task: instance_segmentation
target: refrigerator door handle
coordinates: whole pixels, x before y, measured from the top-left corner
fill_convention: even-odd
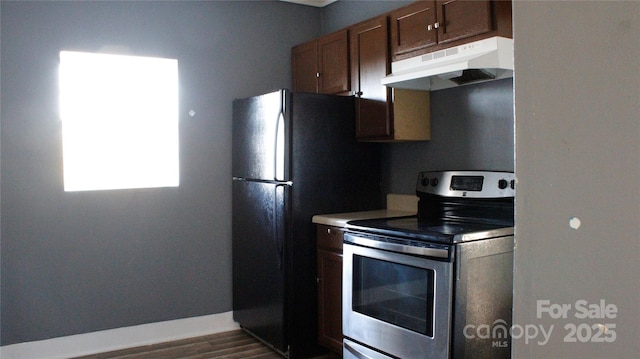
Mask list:
[[[285,92],[282,90],[281,95],[280,107],[276,124],[275,138],[274,161],[274,181],[285,181],[285,119],[284,115],[285,107]]]
[[[285,231],[284,225],[285,221],[284,214],[280,214],[280,209],[284,210],[285,194],[285,189],[288,184],[279,184],[275,186],[274,207],[274,222],[273,231],[274,241],[277,253],[278,263],[278,269],[283,270],[283,254],[284,249],[283,246],[284,242],[283,237],[285,236],[284,229]]]

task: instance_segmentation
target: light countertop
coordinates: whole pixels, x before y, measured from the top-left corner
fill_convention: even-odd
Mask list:
[[[339,227],[345,227],[347,222],[353,220],[410,216],[417,214],[417,205],[418,197],[410,195],[387,194],[387,208],[383,209],[366,211],[328,214],[321,214],[313,216],[312,221],[313,223]]]

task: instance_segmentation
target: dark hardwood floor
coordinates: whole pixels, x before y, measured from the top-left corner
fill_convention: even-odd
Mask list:
[[[232,331],[175,341],[156,344],[79,357],[74,359],[189,359],[221,358],[228,359],[234,358],[255,359],[282,359],[283,357],[256,339],[241,330]],[[332,356],[323,356],[316,359],[328,359]]]

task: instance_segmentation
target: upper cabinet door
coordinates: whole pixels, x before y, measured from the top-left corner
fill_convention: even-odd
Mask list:
[[[298,45],[292,48],[292,88],[294,92],[301,92],[331,94],[349,94],[350,88],[348,33],[345,29],[306,43]]]
[[[352,85],[353,91],[356,96],[356,137],[360,139],[369,138],[380,138],[385,139],[392,135],[392,124],[393,118],[391,108],[391,89],[381,84],[381,79],[390,73],[390,57],[388,45],[388,21],[387,16],[381,16],[353,26],[349,30],[350,36]]]
[[[437,44],[437,31],[434,27],[437,21],[435,1],[419,1],[390,13],[391,30],[391,48],[394,58],[409,53],[428,48]]]
[[[343,30],[318,39],[318,66],[319,70],[318,85],[318,92],[326,94],[338,94],[350,91],[349,57],[348,42],[348,34],[347,30]]]
[[[438,43],[445,43],[485,33],[492,30],[491,1],[486,1],[450,0],[438,2],[437,14],[438,22]]]
[[[303,92],[318,93],[318,54],[317,41],[315,40],[310,42],[299,45],[292,48],[292,82],[293,90],[297,92]]]

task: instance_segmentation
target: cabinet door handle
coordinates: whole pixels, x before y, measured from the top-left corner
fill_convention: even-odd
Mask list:
[[[318,71],[316,74],[316,78],[320,78],[320,74]]]
[[[439,22],[437,22],[434,24],[434,28],[437,29],[438,29],[440,25],[439,26]]]
[[[427,30],[430,31],[434,28],[433,27],[430,23],[427,27]]]

